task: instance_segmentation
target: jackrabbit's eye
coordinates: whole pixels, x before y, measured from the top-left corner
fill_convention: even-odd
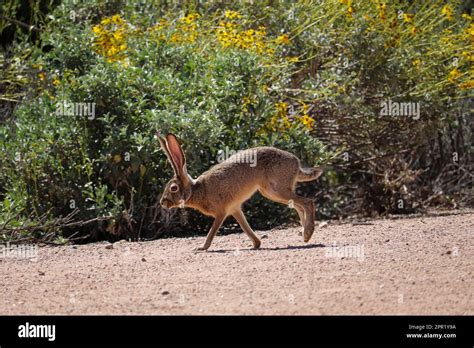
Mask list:
[[[170,187],[170,191],[173,192],[177,192],[179,189],[178,185],[174,184],[173,183]]]

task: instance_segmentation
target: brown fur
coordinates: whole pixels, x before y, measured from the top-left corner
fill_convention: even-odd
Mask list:
[[[314,231],[315,207],[311,199],[296,195],[295,186],[297,182],[316,180],[323,172],[318,168],[301,168],[299,159],[291,153],[272,147],[258,147],[241,151],[238,156],[245,157],[247,151],[255,151],[256,165],[252,167],[249,163],[238,163],[235,155],[209,169],[195,180],[187,174],[185,156],[174,134],[169,134],[164,138],[158,136],[161,145],[174,169],[175,175],[167,184],[160,201],[162,206],[169,208],[180,206],[190,207],[215,218],[214,222],[208,234],[204,245],[198,250],[207,250],[219,228],[228,216],[232,215],[252,241],[254,248],[259,248],[261,243],[259,239],[248,224],[241,209],[242,204],[257,191],[267,198],[283,204],[292,204],[297,211],[304,229],[304,241],[308,243]]]

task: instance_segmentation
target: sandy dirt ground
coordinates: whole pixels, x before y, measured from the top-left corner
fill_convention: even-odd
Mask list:
[[[250,241],[243,233],[218,235],[208,252],[194,252],[192,249],[204,243],[204,237],[174,238],[145,242],[97,243],[77,246],[39,247],[36,260],[24,258],[21,254],[0,256],[0,315],[47,314],[306,314],[474,314],[474,216],[473,211],[460,215],[382,220],[373,220],[363,223],[343,223],[333,222],[317,228],[309,244],[303,242],[299,227],[261,232],[256,233],[262,237],[262,249],[252,251]]]

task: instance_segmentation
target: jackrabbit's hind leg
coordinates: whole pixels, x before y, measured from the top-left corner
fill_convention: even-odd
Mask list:
[[[292,188],[279,186],[273,185],[275,186],[266,187],[259,189],[262,195],[274,201],[284,204],[293,204],[296,209],[300,211],[299,214],[304,213],[304,220],[303,224],[304,230],[304,241],[307,242],[309,241],[314,231],[314,224],[315,212],[314,205],[313,201],[309,198],[302,197],[293,192]]]
[[[315,209],[313,201],[309,198],[302,197],[297,195],[296,193],[291,192],[289,193],[282,193],[280,197],[284,198],[288,197],[294,201],[294,205],[296,209],[299,214],[304,215],[304,220],[302,221],[304,242],[308,242],[314,232]]]
[[[315,208],[313,200],[309,198],[304,198],[306,204],[305,213],[306,217],[304,231],[304,241],[307,242],[311,239],[313,232],[314,234],[315,222]]]
[[[295,206],[295,210],[297,211],[301,224],[303,230],[304,232],[305,223],[306,225],[305,218],[305,214],[304,209],[302,210],[299,208]],[[299,235],[302,235],[302,232],[300,232]]]

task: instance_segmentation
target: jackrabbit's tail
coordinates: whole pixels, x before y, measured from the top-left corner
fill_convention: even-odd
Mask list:
[[[299,168],[299,171],[297,175],[297,181],[300,182],[306,182],[316,180],[323,173],[323,169],[319,167],[314,167],[312,168]]]

